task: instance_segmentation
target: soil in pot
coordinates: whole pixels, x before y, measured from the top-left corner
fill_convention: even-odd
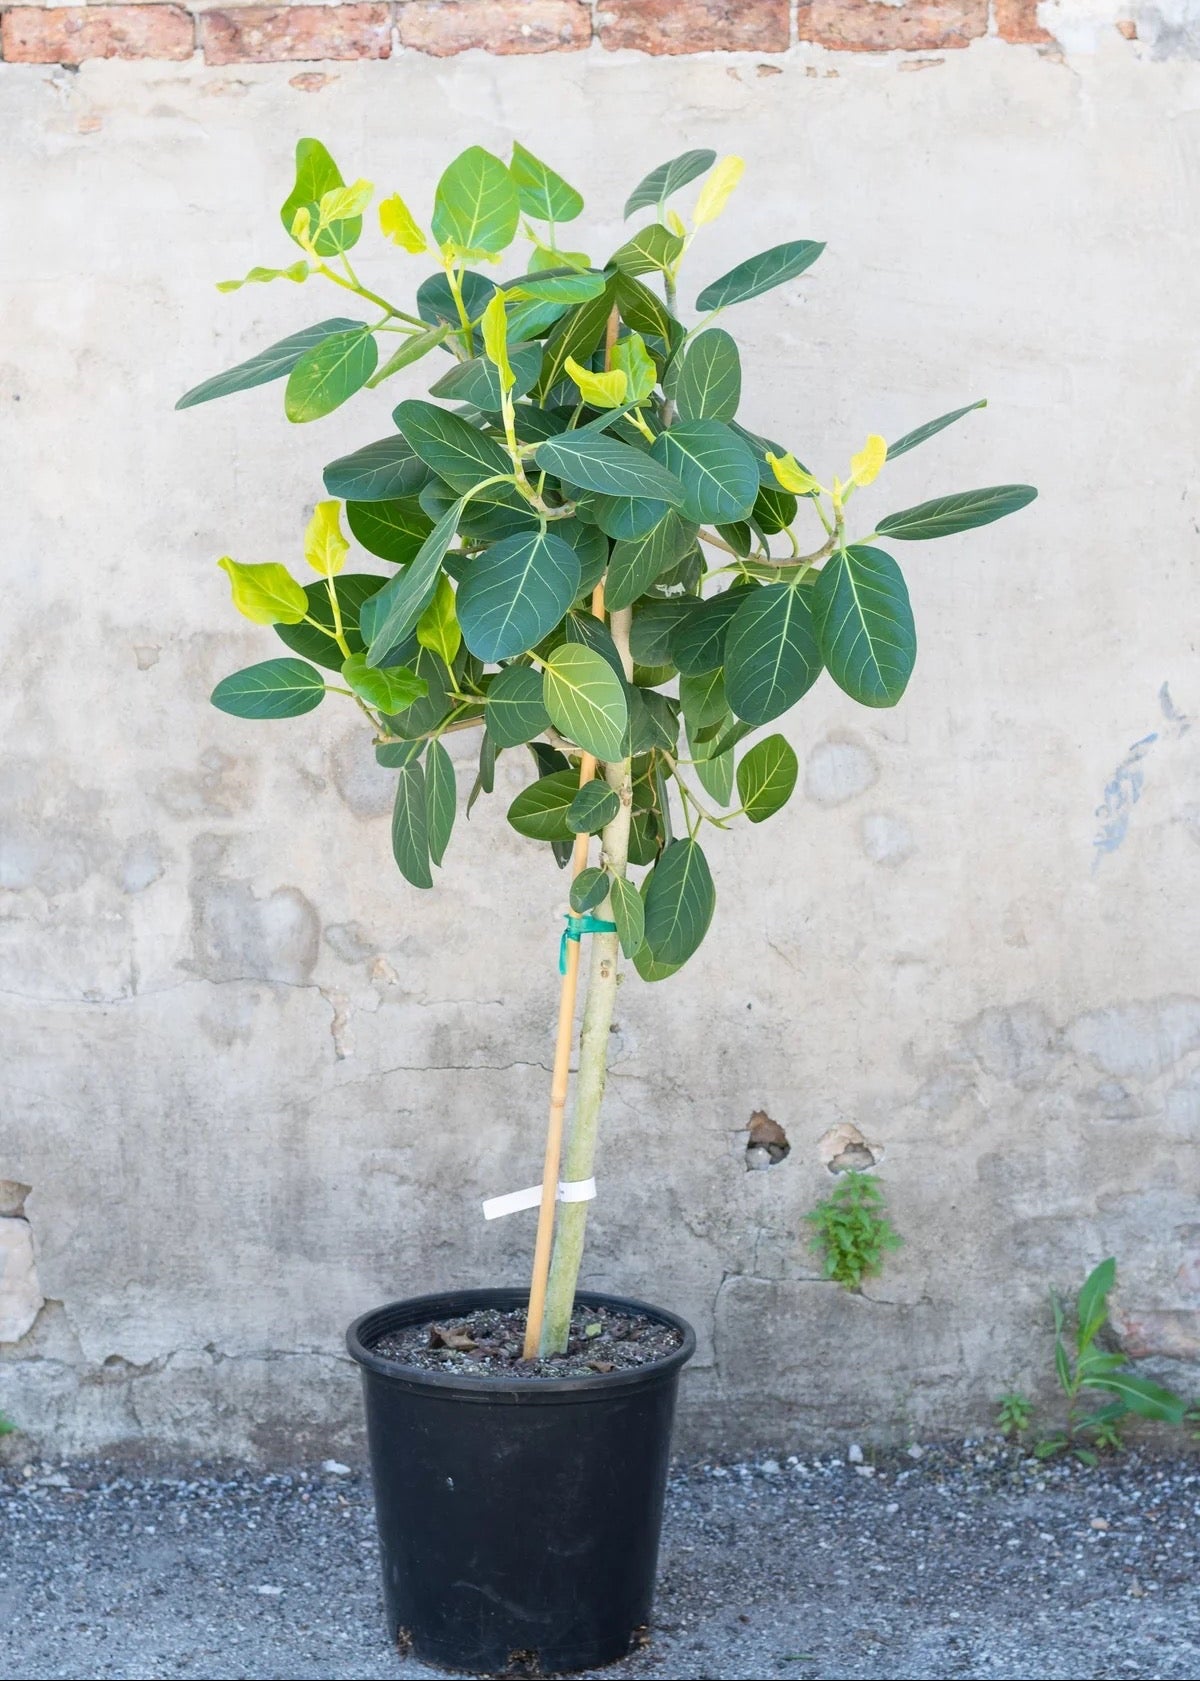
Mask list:
[[[529,1360],[522,1358],[526,1310],[484,1307],[462,1316],[447,1317],[390,1331],[372,1345],[374,1353],[405,1367],[483,1377],[508,1376],[524,1379],[582,1377],[636,1369],[663,1358],[682,1346],[683,1337],[678,1328],[639,1312],[618,1312],[602,1306],[578,1312],[573,1318],[566,1352]]]

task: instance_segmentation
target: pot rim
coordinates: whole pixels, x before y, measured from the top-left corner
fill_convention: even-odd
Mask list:
[[[447,1399],[508,1401],[513,1403],[598,1398],[598,1393],[640,1387],[674,1379],[679,1370],[695,1354],[696,1335],[689,1323],[674,1312],[632,1298],[585,1290],[577,1292],[576,1301],[591,1306],[638,1312],[681,1332],[681,1346],[661,1358],[629,1370],[559,1378],[488,1376],[469,1377],[411,1366],[375,1353],[374,1343],[388,1331],[422,1321],[486,1306],[507,1307],[522,1305],[528,1298],[527,1288],[511,1287],[463,1288],[394,1301],[369,1311],[352,1322],[345,1335],[349,1356],[367,1372],[414,1390],[431,1389]]]

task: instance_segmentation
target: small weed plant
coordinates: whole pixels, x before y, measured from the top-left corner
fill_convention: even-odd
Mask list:
[[[996,1424],[1000,1434],[1016,1442],[1020,1441],[1032,1423],[1034,1409],[1032,1400],[1022,1392],[1013,1390],[1001,1395],[997,1401]]]
[[[878,1181],[862,1172],[848,1171],[839,1184],[804,1217],[814,1230],[809,1246],[822,1257],[824,1276],[857,1293],[865,1279],[880,1275],[886,1253],[898,1249],[903,1241],[891,1225],[886,1212],[885,1195]]]
[[[1057,1381],[1067,1404],[1062,1426],[1037,1442],[1032,1450],[1040,1460],[1068,1452],[1085,1465],[1094,1466],[1101,1451],[1118,1451],[1123,1445],[1118,1426],[1130,1415],[1177,1426],[1200,1419],[1200,1408],[1192,1407],[1179,1395],[1129,1370],[1126,1355],[1104,1349],[1097,1341],[1109,1318],[1109,1297],[1116,1283],[1116,1260],[1110,1257],[1095,1267],[1084,1282],[1070,1314],[1057,1294],[1050,1295],[1055,1325],[1055,1366]],[[998,1398],[996,1424],[1001,1434],[1018,1441],[1033,1424],[1034,1403],[1022,1392],[1012,1391]]]

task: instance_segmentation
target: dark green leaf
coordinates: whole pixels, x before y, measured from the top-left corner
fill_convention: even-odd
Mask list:
[[[1117,1372],[1108,1376],[1094,1378],[1087,1387],[1116,1396],[1130,1411],[1143,1418],[1176,1425],[1182,1424],[1188,1405],[1184,1398],[1146,1379],[1129,1372]]]
[[[275,624],[276,634],[292,651],[329,669],[339,671],[345,657],[334,638],[334,619],[326,581],[322,580],[304,587],[308,601],[307,616],[317,621],[321,628],[302,622],[293,625]],[[364,644],[359,628],[359,615],[362,604],[382,588],[385,580],[378,575],[341,573],[334,580],[342,620],[343,634],[351,654],[363,652]]]
[[[664,840],[658,815],[654,810],[634,811],[631,821],[628,854],[628,863],[639,866],[653,863],[661,850]]]
[[[325,692],[325,683],[321,673],[301,659],[279,658],[254,665],[235,673],[219,682],[211,694],[212,705],[237,717],[255,719],[272,719],[297,716],[312,710],[321,702]]]
[[[780,457],[788,453],[784,446],[749,430],[735,420],[729,423],[733,431],[749,445],[755,457],[761,486],[779,489],[778,482],[770,465],[766,458],[767,452]]]
[[[302,357],[329,338],[354,330],[365,331],[365,324],[345,318],[332,318],[294,333],[234,367],[204,381],[184,394],[174,405],[177,411],[227,395],[264,384],[290,374]]]
[[[700,603],[694,598],[677,598],[655,600],[638,607],[634,614],[631,635],[631,650],[635,660],[646,666],[673,666],[670,650],[670,641],[685,619],[698,610]]]
[[[550,303],[537,299],[530,299],[525,301],[507,304],[508,336],[512,342],[517,343],[543,338],[565,313],[568,306],[562,303]]]
[[[694,743],[697,732],[718,724],[725,718],[727,709],[724,674],[720,668],[693,675],[681,675],[679,686],[679,698],[690,741]]]
[[[449,754],[440,741],[434,739],[429,745],[425,763],[427,821],[429,851],[434,864],[441,865],[452,831],[456,812],[457,786],[455,769]]]
[[[369,444],[329,464],[324,471],[324,482],[328,495],[349,501],[374,502],[415,495],[425,484],[430,470],[401,435],[394,435]]]
[[[745,598],[745,591],[730,589],[702,603],[680,623],[670,638],[669,645],[672,661],[681,673],[696,674],[714,670],[723,664],[725,640],[730,622]]]
[[[604,657],[593,648],[568,641],[547,655],[544,666],[544,702],[552,722],[567,738],[602,761],[615,762],[622,760],[629,713],[623,681]]]
[[[412,563],[388,581],[374,598],[373,632],[368,650],[368,664],[380,665],[394,646],[413,630],[434,592],[442,561],[455,534],[461,504],[455,503],[432,529]]]
[[[573,834],[567,822],[567,812],[579,790],[578,773],[571,768],[544,776],[521,792],[512,803],[507,814],[507,820],[517,832],[529,838],[546,841],[571,841]]]
[[[1034,487],[1022,485],[1002,485],[941,497],[885,517],[878,523],[878,533],[902,540],[924,540],[953,534],[993,522],[1028,505],[1038,494]]]
[[[583,210],[584,201],[581,195],[539,159],[515,141],[509,171],[517,191],[521,210],[527,215],[543,221],[565,223],[576,219]]]
[[[718,327],[702,331],[670,365],[664,389],[668,396],[673,397],[680,417],[685,421],[707,419],[730,422],[736,413],[741,393],[741,365],[736,343],[728,333]]]
[[[575,877],[570,887],[569,898],[572,910],[577,914],[584,914],[601,904],[609,892],[609,877],[605,869],[592,866],[584,869]]]
[[[987,407],[987,399],[982,399],[946,414],[907,433],[894,443],[888,445],[887,458],[889,462],[914,447],[922,443],[969,413]]]
[[[430,387],[431,395],[466,404],[487,413],[498,413],[502,405],[498,368],[488,358],[474,358],[467,361],[455,364]],[[509,346],[510,363],[515,382],[510,394],[514,401],[524,396],[536,383],[541,369],[543,350],[541,344]]]
[[[455,329],[461,326],[457,305],[445,274],[440,272],[430,277],[419,286],[416,296],[417,314],[432,325],[448,325]],[[464,306],[470,319],[477,322],[497,288],[495,283],[486,276],[474,270],[464,270],[460,282]]]
[[[336,164],[323,144],[314,138],[302,138],[297,142],[295,154],[296,170],[294,187],[281,208],[280,217],[286,232],[291,236],[296,213],[302,206],[309,208],[312,226],[317,227],[319,201],[325,194],[345,184]],[[316,237],[314,244],[318,254],[325,256],[351,249],[360,237],[362,224],[361,215],[332,223]]]
[[[603,533],[618,542],[634,542],[648,535],[672,511],[666,502],[638,497],[616,497],[595,493],[592,506],[597,525]]]
[[[513,472],[507,452],[495,440],[486,436],[458,416],[423,400],[415,399],[400,403],[394,411],[395,422],[413,450],[437,476],[457,492],[466,492],[486,478]]]
[[[411,672],[425,684],[425,693],[398,712],[384,715],[390,734],[407,739],[426,736],[446,720],[453,708],[453,678],[443,659],[431,650],[420,645],[410,657]],[[384,663],[389,670],[394,662],[394,656]]]
[[[776,484],[772,486],[760,485],[751,516],[754,523],[764,535],[772,535],[788,528],[795,519],[798,509],[797,497]]]
[[[567,811],[567,824],[573,833],[598,834],[616,815],[620,808],[620,798],[603,780],[591,779],[580,788]]]
[[[795,787],[798,775],[798,760],[794,751],[782,735],[774,734],[756,743],[743,757],[737,768],[737,786],[742,805],[749,820],[756,823],[766,820],[786,804]]]
[[[717,525],[717,533],[734,551],[738,556],[745,558],[750,555],[753,547],[753,534],[749,521],[740,521],[732,523]]]
[[[623,663],[607,626],[589,611],[571,611],[563,621],[563,640],[590,648],[604,659],[619,678],[624,679]]]
[[[349,501],[346,505],[347,523],[356,540],[369,552],[394,564],[406,565],[414,559],[431,531],[434,523],[424,511],[417,497],[408,496],[384,501]]]
[[[677,703],[670,698],[653,690],[634,687],[629,690],[631,729],[630,752],[635,755],[662,747],[673,754],[677,751],[678,731]]]
[[[708,149],[694,149],[658,166],[646,175],[627,199],[624,210],[626,219],[640,208],[661,204],[674,193],[708,171],[716,160],[716,152]]]
[[[616,924],[619,943],[626,958],[632,960],[644,943],[644,905],[640,894],[635,886],[623,877],[614,876],[609,885],[611,900],[612,918]]]
[[[520,207],[517,189],[504,163],[481,147],[473,145],[453,160],[441,176],[436,189],[431,227],[438,244],[452,244],[461,252],[500,253],[511,243],[519,223]]]
[[[303,354],[288,376],[284,402],[285,414],[292,423],[310,422],[332,412],[363,386],[377,365],[378,353],[376,342],[370,331],[364,328],[331,335]]]
[[[738,717],[753,725],[768,722],[793,706],[815,682],[822,668],[808,592],[782,583],[748,591],[728,629],[725,652],[726,693],[730,708]]]
[[[731,751],[719,754],[712,753],[708,744],[698,745],[691,741],[694,772],[703,790],[721,807],[727,807],[731,801],[734,782],[734,756]]]
[[[874,707],[893,706],[901,699],[917,657],[915,628],[906,585],[897,563],[881,549],[856,544],[835,554],[822,569],[812,593],[821,656],[835,682],[858,703]]]
[[[610,555],[605,603],[611,609],[632,605],[660,575],[676,563],[694,544],[696,527],[687,523],[672,509],[640,539],[616,542]]]
[[[655,959],[662,963],[683,964],[696,951],[708,929],[715,905],[715,890],[704,853],[696,841],[682,839],[667,846],[647,879],[645,890],[645,939]]]
[[[1108,1319],[1107,1299],[1116,1282],[1116,1262],[1113,1256],[1103,1261],[1090,1273],[1080,1291],[1077,1304],[1078,1324],[1078,1346],[1082,1352]]]
[[[650,456],[603,433],[564,433],[539,445],[534,458],[538,466],[580,488],[612,496],[646,497],[677,505],[684,497],[684,490],[675,475]]]
[[[375,748],[376,761],[381,767],[390,769],[403,768],[418,758],[425,748],[425,738],[406,741],[391,741],[377,742]]]
[[[541,674],[530,666],[511,665],[498,672],[488,687],[486,707],[487,730],[499,747],[521,746],[544,732],[551,722],[542,699],[543,684]]]
[[[558,624],[579,593],[580,567],[576,552],[556,534],[538,531],[514,536],[485,549],[466,565],[457,596],[458,617],[467,646],[484,661],[500,661],[530,649]]]
[[[619,270],[612,277],[612,296],[619,306],[621,318],[628,326],[647,336],[660,338],[670,352],[684,338],[684,329],[668,311],[663,301],[641,281]]]
[[[609,561],[609,546],[600,530],[575,519],[556,521],[553,529],[556,535],[572,547],[580,561],[580,595],[590,595],[604,574]]]
[[[758,468],[750,447],[724,423],[713,420],[683,421],[659,435],[650,451],[653,459],[663,465],[684,486],[680,501],[682,514],[691,521],[724,523],[744,518],[753,507],[759,488]]]
[[[630,275],[636,276],[653,271],[667,271],[680,255],[684,245],[683,239],[661,223],[652,222],[638,232],[615,252],[609,261],[610,266]]]
[[[402,342],[399,347],[385,363],[375,371],[366,383],[368,388],[374,389],[403,368],[414,364],[445,341],[449,333],[449,328],[445,324],[413,334]]]
[[[432,888],[428,831],[427,797],[424,770],[419,761],[412,761],[399,771],[392,820],[392,844],[394,858],[401,873],[412,885],[422,888]]]
[[[748,259],[706,287],[697,300],[697,309],[703,312],[711,311],[751,299],[803,273],[817,260],[825,248],[824,243],[803,240],[786,242]]]

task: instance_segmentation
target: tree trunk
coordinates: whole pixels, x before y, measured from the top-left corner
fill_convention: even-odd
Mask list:
[[[619,975],[619,943],[615,933],[591,935],[590,966],[581,1033],[574,1108],[561,1179],[568,1184],[593,1177],[598,1128],[606,1080],[609,1039]],[[542,1354],[565,1351],[584,1245],[589,1205],[586,1201],[561,1204],[555,1238],[542,1339]],[[605,766],[605,778],[621,800],[619,811],[601,833],[601,861],[612,875],[625,877],[632,810],[631,760]],[[629,643],[631,610],[613,611],[609,626],[629,680],[633,674]],[[609,896],[594,914],[612,921],[612,904]]]

